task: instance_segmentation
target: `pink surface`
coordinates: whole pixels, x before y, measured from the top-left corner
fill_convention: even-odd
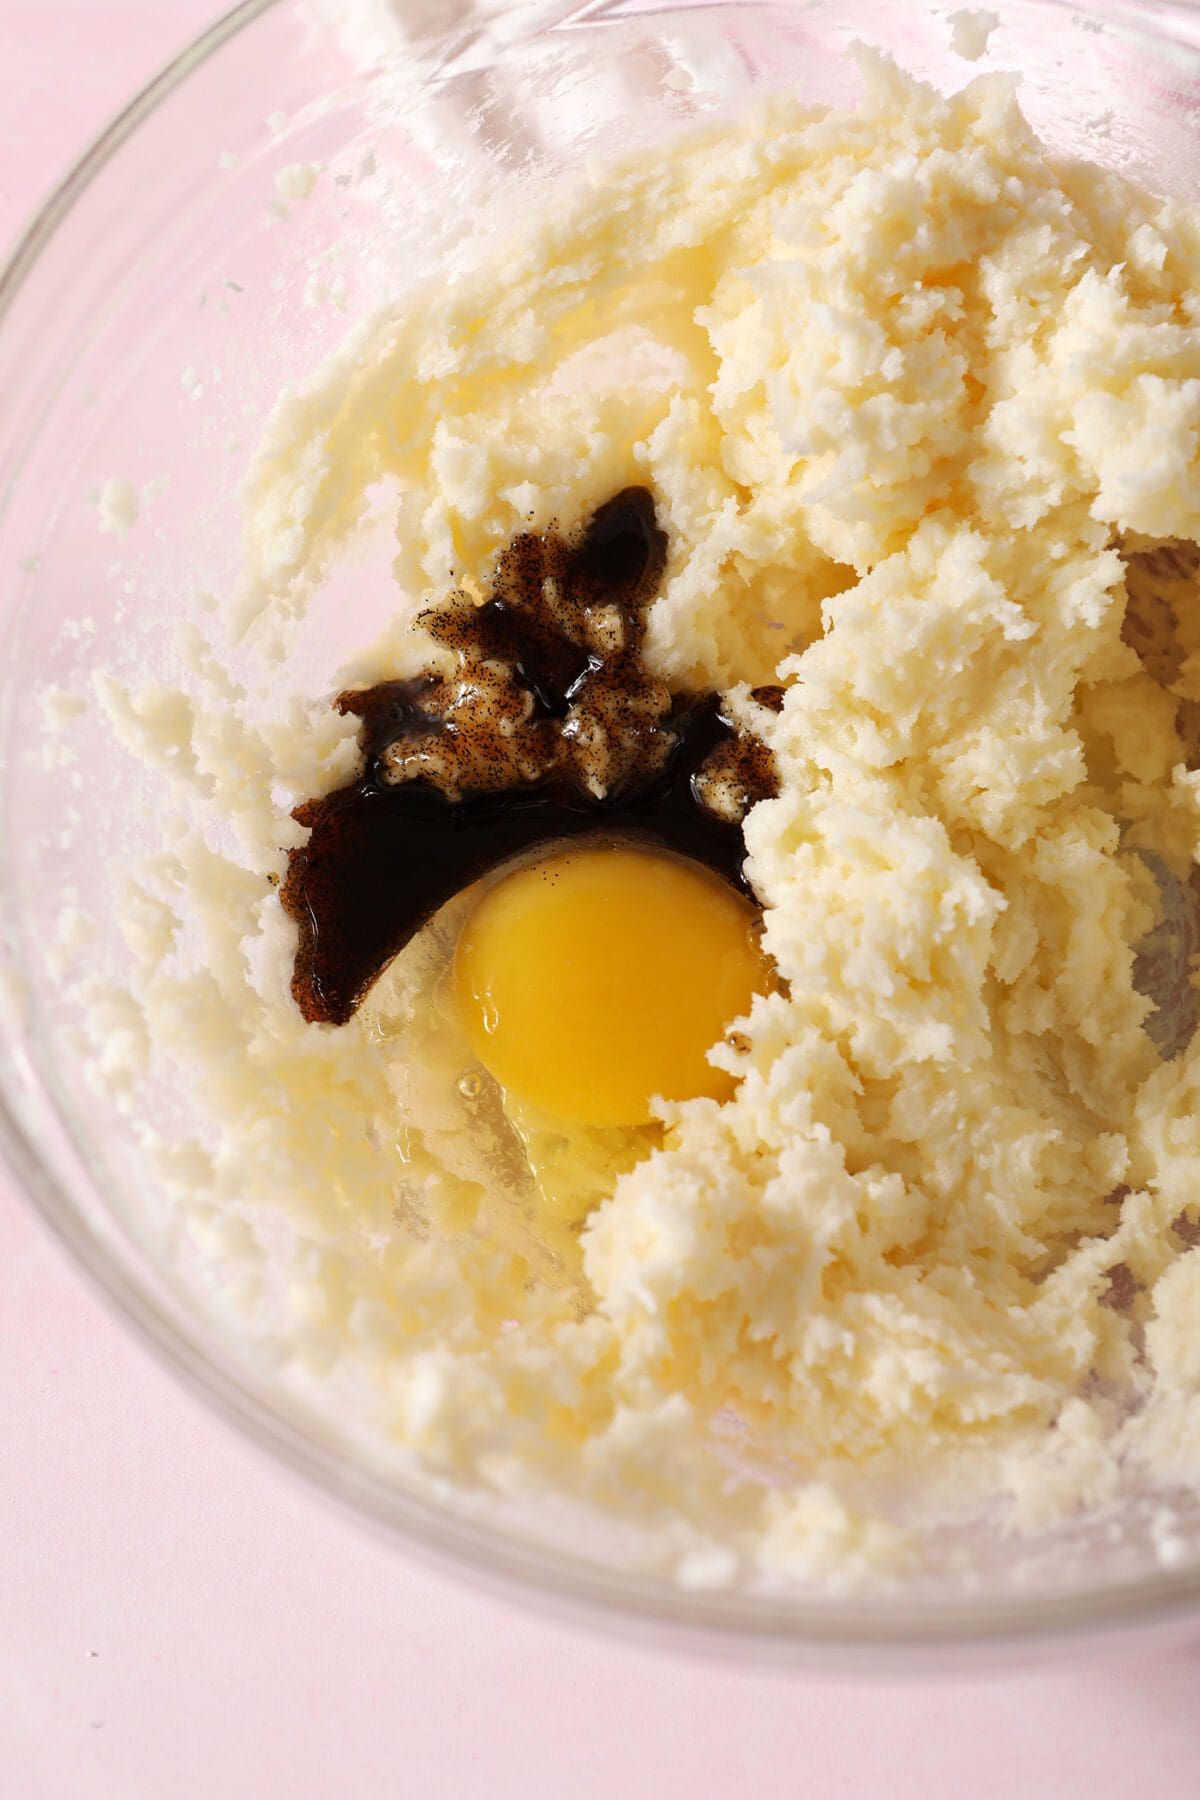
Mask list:
[[[505,1606],[427,1571],[370,1537],[234,1436],[177,1387],[115,1323],[0,1177],[0,1800],[324,1799],[382,1795],[629,1797],[784,1795],[1000,1800],[1018,1795],[1171,1800],[1200,1793],[1200,1648],[1110,1658],[999,1681],[869,1685],[747,1673],[622,1646]],[[0,0],[0,238],[10,238],[43,192],[122,99],[214,14],[212,0]]]

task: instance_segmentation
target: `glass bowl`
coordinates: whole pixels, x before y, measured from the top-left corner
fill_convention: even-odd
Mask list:
[[[139,1092],[136,1071],[118,1096],[89,1080],[66,979],[111,950],[110,876],[171,826],[152,778],[99,730],[79,756],[56,732],[95,667],[179,678],[181,634],[235,584],[241,551],[239,477],[272,401],[336,347],[353,318],[442,257],[465,221],[471,171],[492,171],[530,195],[582,159],[634,143],[652,149],[698,116],[738,106],[755,89],[798,84],[807,98],[838,103],[854,90],[847,46],[862,37],[943,87],[975,72],[952,51],[945,10],[911,0],[739,0],[738,4],[538,0],[526,5],[369,0],[342,6],[247,0],[175,62],[117,118],[32,223],[0,279],[0,778],[0,1139],[20,1185],[122,1313],[217,1408],[280,1458],[407,1545],[528,1597],[689,1644],[811,1666],[950,1666],[1092,1637],[1107,1627],[1186,1628],[1200,1612],[1200,1528],[1168,1573],[1156,1563],[1137,1519],[1064,1528],[1015,1584],[1003,1540],[969,1546],[973,1578],[941,1589],[771,1595],[682,1589],[565,1527],[554,1540],[525,1532],[520,1518],[372,1460],[330,1403],[285,1381],[177,1250],[170,1199],[138,1133],[149,1108],[166,1139],[187,1095]],[[1182,197],[1199,197],[1200,15],[1189,5],[990,0],[999,23],[980,68],[1020,68],[1030,121],[1058,153],[1091,158]],[[371,557],[387,560],[368,532],[350,575],[333,580],[285,671],[292,690],[321,693],[343,650],[371,634]],[[106,1028],[127,1069],[137,1069],[137,1023],[114,1004]]]

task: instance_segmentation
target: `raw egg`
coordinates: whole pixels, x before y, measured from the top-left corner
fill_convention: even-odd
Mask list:
[[[601,844],[563,850],[506,874],[486,891],[462,927],[454,958],[453,987],[467,1035],[480,1062],[512,1097],[559,1117],[593,1125],[636,1125],[650,1120],[653,1096],[682,1100],[703,1095],[724,1099],[733,1091],[733,1078],[710,1065],[705,1054],[769,983],[752,905],[710,870],[675,855],[628,845]]]

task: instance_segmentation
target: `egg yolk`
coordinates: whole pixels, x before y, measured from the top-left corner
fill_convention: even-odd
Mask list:
[[[718,876],[670,853],[604,844],[564,851],[510,873],[486,892],[466,921],[457,944],[453,974],[454,993],[474,1052],[499,1084],[517,1099],[560,1117],[594,1125],[633,1125],[649,1121],[651,1098],[728,1097],[734,1079],[708,1064],[706,1053],[770,980],[757,940],[755,909]]]

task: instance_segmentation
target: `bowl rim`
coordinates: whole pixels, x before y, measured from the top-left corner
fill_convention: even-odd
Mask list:
[[[1175,1574],[1167,1571],[1064,1595],[876,1603],[850,1598],[818,1601],[687,1589],[661,1578],[620,1574],[447,1514],[322,1444],[253,1384],[237,1362],[192,1338],[91,1233],[67,1186],[49,1169],[13,1103],[5,1079],[0,1082],[0,1151],[19,1195],[46,1224],[108,1306],[179,1380],[261,1452],[284,1464],[339,1505],[340,1510],[441,1571],[542,1611],[649,1638],[673,1649],[747,1658],[787,1668],[894,1675],[903,1667],[962,1674],[964,1667],[1010,1662],[1017,1651],[1060,1650],[1139,1629],[1162,1633],[1200,1615],[1200,1566]],[[181,50],[114,115],[29,217],[0,268],[0,331],[44,252],[118,151],[189,76],[255,22],[295,0],[240,0]],[[55,1116],[77,1152],[81,1146],[56,1105]],[[1067,0],[1048,0],[1057,11],[1079,10]],[[0,494],[0,518],[8,509],[9,493]],[[522,0],[510,0],[507,12],[523,11]],[[8,858],[0,840],[0,869]]]

